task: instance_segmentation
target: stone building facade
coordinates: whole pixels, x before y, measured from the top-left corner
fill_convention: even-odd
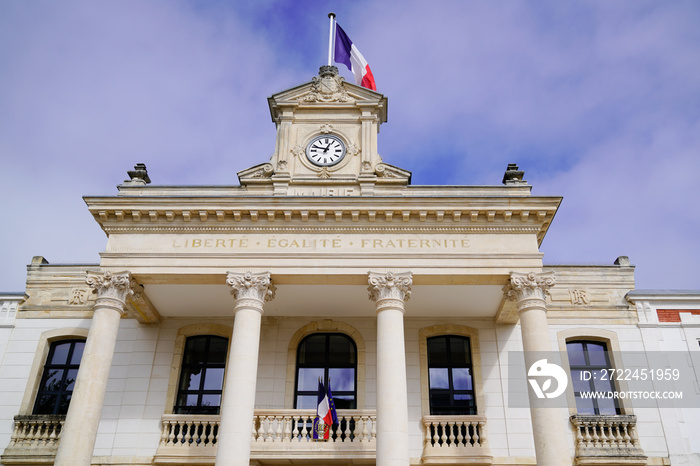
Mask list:
[[[634,268],[624,256],[608,266],[544,266],[539,248],[562,198],[535,196],[516,165],[509,165],[500,186],[412,186],[410,171],[384,163],[376,148],[379,128],[387,119],[387,100],[383,95],[342,81],[334,67],[322,67],[318,78],[268,98],[278,135],[271,160],[238,173],[240,186],[152,186],[145,165],[138,164],[114,196],[85,197],[88,208],[108,238],[99,264],[57,265],[36,256],[29,266],[25,293],[2,296],[0,443],[2,464],[112,465],[423,464],[538,465],[588,464],[625,465],[700,464],[696,410],[639,407],[633,402],[586,402],[575,390],[575,379],[599,354],[672,350],[692,356],[698,353],[700,293],[650,293],[634,291]],[[510,369],[538,366],[532,355],[549,353],[564,355],[559,363],[570,383],[557,406],[541,406],[527,399],[519,406],[512,388],[536,385]],[[331,385],[339,418],[326,442],[312,439],[319,380]],[[619,368],[622,360],[606,355],[602,371]]]

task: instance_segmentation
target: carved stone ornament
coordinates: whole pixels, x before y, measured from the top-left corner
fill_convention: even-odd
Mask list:
[[[87,275],[86,282],[97,294],[97,300],[108,299],[112,299],[121,302],[122,307],[127,297],[134,293],[133,289],[136,284],[129,272],[114,273],[110,272],[101,273],[88,271]]]
[[[269,163],[265,163],[258,169],[250,175],[253,178],[261,178],[270,177],[274,172],[274,167]]]
[[[333,132],[334,131],[334,127],[332,125],[328,124],[325,124],[320,127],[320,132],[324,134],[329,134]]]
[[[356,144],[352,143],[348,145],[347,150],[347,155],[354,156],[356,156],[360,154],[360,149]]]
[[[278,170],[282,171],[286,170],[287,166],[287,161],[285,160],[279,160],[277,165],[278,169]]]
[[[369,288],[368,286],[369,299],[376,302],[387,299],[401,301],[401,304],[410,298],[412,281],[412,273],[408,272],[394,273],[395,272],[379,273],[369,272],[368,276]]]
[[[271,278],[269,272],[256,273],[248,272],[243,273],[229,272],[226,281],[227,284],[232,287],[231,294],[238,300],[254,300],[258,301],[260,305],[265,302],[271,301],[274,298],[276,289],[271,283]]]
[[[337,67],[333,66],[322,66],[319,72],[319,76],[313,78],[311,92],[302,99],[306,102],[350,102],[352,101],[344,87],[344,78],[339,76]]]
[[[83,305],[87,303],[88,299],[88,294],[89,290],[80,288],[73,288],[70,292],[69,301],[69,305]]]
[[[331,177],[331,175],[328,170],[328,167],[322,167],[321,171],[319,172],[317,176],[324,179],[327,179]]]
[[[537,299],[544,302],[548,293],[549,295],[549,289],[555,285],[555,277],[553,272],[538,273],[532,272],[526,274],[512,271],[510,281],[503,289],[505,295],[507,299],[520,303],[526,300]]]
[[[304,156],[305,152],[305,148],[301,145],[300,144],[296,144],[291,150],[292,155],[296,157],[300,157]]]

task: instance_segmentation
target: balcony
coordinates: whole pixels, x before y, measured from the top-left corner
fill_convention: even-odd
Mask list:
[[[277,410],[256,410],[251,431],[251,458],[263,464],[267,461],[283,460],[292,462],[296,460],[306,462],[313,460],[324,462],[331,460],[350,460],[354,463],[374,463],[376,455],[376,410],[337,410],[339,423],[332,431],[331,438],[327,441],[312,441],[311,426],[316,412],[311,410],[275,409]],[[215,459],[220,416],[208,415],[163,415],[161,438],[154,462],[160,464],[174,463],[213,464]]]
[[[576,465],[647,465],[647,458],[640,446],[636,430],[636,416],[630,415],[573,415],[570,419],[575,428],[576,440]]]
[[[422,421],[424,434],[423,464],[454,464],[487,465],[492,464],[493,458],[490,453],[486,424],[486,417],[482,416],[424,416]]]
[[[65,417],[64,415],[17,415],[14,419],[14,428],[9,445],[5,450],[0,460],[4,465],[17,464],[53,464],[58,447],[59,440]]]

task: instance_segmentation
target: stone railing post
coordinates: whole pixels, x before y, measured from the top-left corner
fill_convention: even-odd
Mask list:
[[[125,300],[133,291],[134,282],[128,272],[115,273],[109,272],[102,273],[88,272],[86,283],[97,292],[92,320],[67,414],[54,464],[58,466],[87,466],[91,464],[94,446],[117,337],[120,319],[124,313]]]
[[[512,272],[509,284],[503,289],[507,298],[516,301],[520,321],[526,367],[530,367],[535,361],[532,356],[537,352],[552,352],[546,313],[546,295],[548,291],[555,283],[555,278],[553,272],[543,273],[520,273]],[[530,409],[537,464],[541,466],[559,466],[572,463],[569,453],[569,429],[566,416],[562,416],[562,410],[555,408],[545,408],[531,405]]]
[[[236,303],[234,310],[234,323],[227,364],[225,388],[221,406],[221,423],[218,436],[216,462],[216,466],[249,466],[252,440],[250,427],[254,417],[254,412],[261,324],[264,303],[274,298],[275,288],[271,283],[270,273],[243,273],[229,272],[226,281],[231,287]]]
[[[377,322],[377,443],[376,466],[409,466],[407,387],[404,330],[404,303],[410,297],[412,281],[411,272],[395,273],[379,273],[369,272],[369,298],[376,302]]]

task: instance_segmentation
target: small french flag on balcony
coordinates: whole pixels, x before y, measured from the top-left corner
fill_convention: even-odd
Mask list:
[[[330,382],[325,388],[319,378],[318,387],[318,395],[317,414],[314,420],[313,427],[313,440],[329,440],[331,426],[338,423],[337,416],[330,388]]]
[[[376,86],[373,75],[367,62],[354,44],[340,26],[336,22],[335,47],[335,51],[334,58],[335,62],[345,64],[355,77],[356,84],[369,89],[376,91]]]

